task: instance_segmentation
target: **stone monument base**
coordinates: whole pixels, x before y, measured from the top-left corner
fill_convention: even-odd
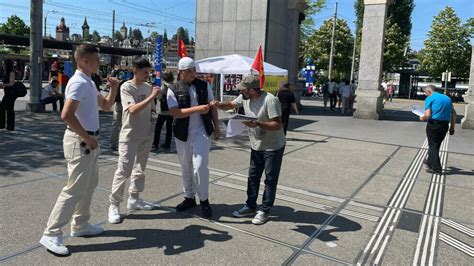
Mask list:
[[[357,96],[356,101],[357,99],[357,108],[353,116],[354,118],[365,119],[370,119],[379,120],[383,118],[383,96],[382,91],[378,90],[365,90],[361,88],[356,91]]]
[[[45,111],[45,105],[40,103],[27,103],[26,107],[26,111],[36,113],[44,113]]]
[[[463,97],[467,105],[466,105],[464,117],[461,122],[461,128],[464,129],[474,129],[474,94],[470,95],[464,95]]]

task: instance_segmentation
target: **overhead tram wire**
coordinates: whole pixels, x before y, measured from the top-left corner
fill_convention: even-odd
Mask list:
[[[112,19],[109,19],[102,17],[110,15],[110,14],[103,12],[86,8],[79,7],[71,5],[63,4],[57,4],[50,1],[46,1],[46,4],[56,7],[66,8],[80,12],[81,12],[88,17],[99,19],[108,22],[106,23],[111,23]],[[120,15],[116,15],[116,20],[122,20],[129,21],[130,25],[131,23],[136,26],[143,26],[137,22],[150,23],[156,23],[156,28],[160,29],[178,29],[180,26],[162,23],[161,21],[152,21],[126,16]],[[73,16],[77,16],[77,14],[67,13],[69,12],[61,12]],[[189,32],[195,33],[194,29],[188,29]],[[102,16],[100,17],[92,16],[91,13]],[[149,12],[149,10],[138,10],[144,12]],[[136,23],[130,21],[137,21]]]

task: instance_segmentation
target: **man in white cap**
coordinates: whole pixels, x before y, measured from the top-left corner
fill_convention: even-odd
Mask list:
[[[182,57],[178,63],[178,81],[177,85],[169,90],[167,96],[167,101],[170,113],[174,117],[173,126],[173,131],[175,138],[176,147],[181,166],[184,188],[185,198],[183,202],[177,205],[176,210],[181,212],[196,206],[195,196],[196,192],[199,196],[203,217],[209,217],[213,214],[208,199],[209,172],[208,165],[208,160],[210,148],[210,137],[213,132],[215,140],[219,140],[220,132],[218,121],[217,109],[213,108],[214,100],[212,89],[210,85],[206,82],[196,78],[196,73],[194,61],[188,57]]]

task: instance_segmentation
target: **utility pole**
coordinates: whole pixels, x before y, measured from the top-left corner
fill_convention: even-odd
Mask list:
[[[30,61],[31,67],[30,90],[30,100],[26,107],[27,111],[36,112],[44,112],[45,108],[43,104],[40,103],[40,95],[42,87],[42,72],[43,50],[42,25],[43,5],[43,1],[39,0],[30,0]]]
[[[334,48],[335,38],[335,34],[337,19],[337,12],[338,2],[336,1],[335,5],[335,9],[334,16],[332,33],[331,44],[330,54],[329,67],[328,79],[331,80],[332,76],[333,58]]]
[[[115,32],[115,10],[113,10],[112,25],[112,46],[115,47],[115,40],[114,36]]]
[[[351,83],[354,78],[354,74],[355,60],[356,47],[357,41],[357,25],[354,20],[353,22],[354,22],[356,27],[354,39],[353,51],[352,58],[351,70],[350,79]]]

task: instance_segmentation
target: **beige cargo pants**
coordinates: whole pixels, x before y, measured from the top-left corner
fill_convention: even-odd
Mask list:
[[[151,137],[144,139],[126,142],[119,142],[119,153],[118,166],[113,179],[112,192],[109,198],[111,204],[118,205],[123,201],[123,195],[127,179],[131,177],[129,192],[130,194],[142,192],[144,190],[145,180],[145,171],[147,162],[153,139]]]
[[[87,155],[86,150],[87,147],[80,147],[82,140],[80,136],[70,130],[66,130],[63,139],[64,156],[67,161],[68,180],[66,185],[62,190],[50,215],[44,235],[53,236],[57,236],[62,235],[61,228],[67,224],[72,219],[71,226],[73,230],[79,230],[83,228],[90,219],[90,206],[94,190],[98,184],[98,159],[100,152],[100,147],[90,151]]]

